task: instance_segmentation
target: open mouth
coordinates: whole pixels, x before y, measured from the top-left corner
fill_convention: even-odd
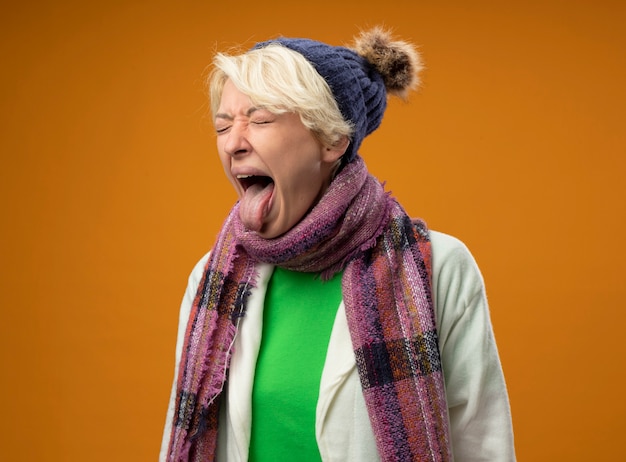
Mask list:
[[[262,175],[256,175],[238,174],[236,177],[243,190],[243,194],[241,195],[239,212],[241,220],[248,229],[259,232],[263,227],[272,207],[274,195],[274,182],[271,177]]]
[[[273,183],[273,179],[269,176],[251,175],[237,175],[237,179],[243,188],[244,192],[248,190],[250,187],[255,186],[259,187],[263,189],[270,184]]]

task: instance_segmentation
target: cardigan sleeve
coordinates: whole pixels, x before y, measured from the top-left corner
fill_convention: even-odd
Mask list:
[[[431,232],[433,255],[433,289],[439,332],[439,341],[446,386],[453,452],[456,461],[515,461],[512,425],[508,396],[492,328],[483,280],[475,260],[465,245],[457,239],[441,233]]]
[[[165,424],[159,457],[159,461],[163,462],[166,460],[172,428],[173,417],[176,400],[176,394],[179,365],[182,354],[185,333],[188,320],[199,283],[200,283],[209,254],[207,253],[195,266],[188,279],[188,283],[181,305],[179,316],[175,357],[174,379],[170,395]]]

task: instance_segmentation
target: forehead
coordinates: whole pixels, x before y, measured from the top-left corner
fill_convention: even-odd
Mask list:
[[[230,114],[244,112],[242,113],[247,113],[251,110],[255,109],[250,97],[242,92],[233,84],[231,80],[227,80],[224,85],[221,94],[218,107],[218,113],[225,113]]]

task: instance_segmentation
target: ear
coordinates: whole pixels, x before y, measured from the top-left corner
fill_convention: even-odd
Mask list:
[[[348,148],[350,141],[347,136],[343,136],[340,140],[335,143],[335,144],[323,147],[322,158],[323,162],[333,163],[340,159]]]

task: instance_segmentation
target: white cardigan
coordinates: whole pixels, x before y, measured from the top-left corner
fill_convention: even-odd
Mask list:
[[[512,425],[508,397],[492,329],[482,276],[468,248],[455,237],[431,231],[434,297],[440,349],[445,380],[453,451],[456,461],[515,461]],[[323,462],[375,462],[379,460],[358,376],[343,303],[341,302],[334,322],[322,375],[316,416],[316,437]],[[218,461],[247,462],[250,437],[251,397],[254,373],[262,332],[262,313],[266,288],[273,269],[272,265],[261,265],[256,289],[251,292],[245,317],[235,341],[229,375],[226,405],[221,408],[218,448]],[[165,461],[170,435],[175,403],[176,381],[188,316],[209,254],[206,254],[192,271],[180,311],[174,382],[169,404],[159,461]]]

